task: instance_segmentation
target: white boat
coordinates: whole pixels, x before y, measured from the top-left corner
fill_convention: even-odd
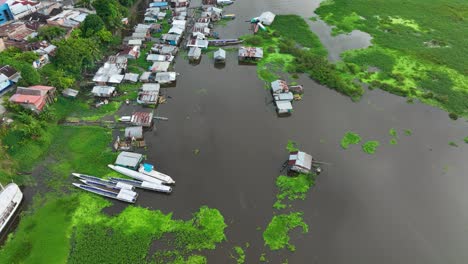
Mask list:
[[[171,177],[167,175],[157,171],[153,169],[154,167],[153,165],[145,163],[146,164],[140,165],[139,172],[154,178],[162,181],[167,184],[175,184],[175,182]]]
[[[122,183],[134,186],[134,187],[148,190],[166,193],[170,193],[172,192],[172,188],[168,186],[160,184],[158,184],[150,182],[134,180],[130,179],[116,178],[112,177],[111,179],[110,177],[110,181],[118,183]]]
[[[86,185],[87,184],[72,183],[74,186],[87,191],[90,192],[106,197],[126,202],[131,203],[135,203],[138,196],[138,194],[137,193],[130,190],[125,189],[121,189],[118,191],[114,191],[107,189],[100,188],[96,186]]]
[[[163,181],[157,179],[136,171],[130,170],[130,169],[119,166],[109,164],[108,167],[124,175],[129,177],[140,181],[144,181],[162,185],[163,183]]]
[[[78,178],[81,179],[79,180],[87,184],[91,183],[96,185],[110,187],[120,189],[126,189],[134,191],[133,190],[135,189],[133,185],[126,184],[122,182],[121,183],[107,180],[93,176],[77,173],[73,173],[71,174]]]
[[[17,210],[23,198],[23,194],[17,184],[13,183],[9,183],[4,189],[1,185],[0,196],[0,232],[2,232]]]

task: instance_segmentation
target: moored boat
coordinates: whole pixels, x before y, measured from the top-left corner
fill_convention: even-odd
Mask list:
[[[9,183],[4,189],[1,185],[0,196],[0,232],[2,232],[10,221],[17,210],[23,198],[23,194],[20,189],[18,185],[14,183]]]
[[[117,178],[113,177],[109,180],[117,183],[119,182],[134,186],[134,187],[153,191],[168,193],[172,193],[172,188],[169,186],[154,183],[150,182],[134,180],[129,179]]]
[[[142,165],[140,165],[139,172],[154,178],[162,181],[167,184],[175,184],[175,181],[169,176],[163,173],[154,170],[154,166],[150,164],[146,163]]]
[[[100,178],[94,176],[77,173],[73,173],[71,174],[78,178],[83,182],[86,181],[85,183],[90,182],[88,183],[100,184],[101,186],[105,186],[112,187],[118,189],[126,189],[134,191],[133,190],[135,189],[134,186],[123,183],[118,183]]]
[[[130,190],[125,189],[121,189],[118,191],[113,191],[97,187],[98,186],[85,185],[87,184],[72,183],[74,186],[89,192],[97,194],[106,197],[126,202],[131,203],[135,203],[138,196],[138,194]]]
[[[144,181],[162,185],[164,182],[161,180],[154,178],[142,173],[135,171],[119,166],[109,164],[108,167],[124,175],[129,177],[140,181]]]

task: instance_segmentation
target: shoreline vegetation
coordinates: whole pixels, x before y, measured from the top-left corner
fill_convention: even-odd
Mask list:
[[[332,34],[348,33],[356,29],[369,33],[372,37],[372,46],[368,48],[347,51],[342,54],[343,62],[338,63],[353,68],[352,75],[361,82],[368,84],[370,89],[379,88],[388,92],[413,99],[417,99],[424,103],[441,108],[450,113],[450,118],[455,119],[459,116],[468,117],[468,67],[466,63],[468,59],[468,46],[465,39],[468,26],[467,14],[468,6],[467,1],[451,0],[438,0],[432,1],[416,0],[408,2],[402,2],[398,0],[382,1],[376,4],[368,0],[355,0],[350,5],[348,0],[328,0],[323,2],[315,12],[328,24],[334,26]]]

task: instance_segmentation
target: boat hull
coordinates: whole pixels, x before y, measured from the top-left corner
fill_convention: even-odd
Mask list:
[[[19,186],[13,183],[6,186],[0,193],[0,233],[6,228],[21,204],[23,198],[23,194],[19,188]]]
[[[123,167],[112,165],[109,164],[108,167],[124,175],[137,180],[141,181],[145,181],[158,184],[163,184],[163,181],[157,179],[149,176],[142,173],[131,170]]]

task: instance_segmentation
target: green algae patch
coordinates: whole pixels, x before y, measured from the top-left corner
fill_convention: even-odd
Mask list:
[[[369,154],[373,154],[377,151],[376,150],[380,144],[378,141],[367,141],[362,145],[362,149],[365,153]]]
[[[308,191],[315,183],[314,178],[312,174],[301,174],[292,177],[281,175],[277,178],[276,182],[276,186],[278,187],[279,192],[277,195],[277,200],[274,205],[274,208],[278,209],[282,209],[286,207],[282,202],[283,200],[287,199],[290,201],[298,200],[299,199],[304,200]]]
[[[340,144],[343,149],[348,149],[349,147],[349,145],[355,144],[359,144],[361,141],[362,140],[358,133],[350,132],[346,132],[346,133],[343,137]]]
[[[389,135],[393,137],[398,137],[396,129],[392,128],[389,130]]]
[[[390,145],[394,145],[398,144],[398,142],[396,138],[392,138],[389,142]]]
[[[298,145],[295,141],[289,140],[288,141],[286,148],[287,151],[290,152],[298,151]]]
[[[456,147],[458,147],[458,144],[454,143],[456,142],[450,141],[449,144],[449,146]]]
[[[303,222],[302,213],[300,212],[294,212],[296,213],[282,214],[274,216],[264,232],[263,237],[266,245],[272,250],[284,249],[286,246],[289,250],[294,251],[295,249],[294,245],[289,243],[290,238],[289,235],[289,231],[297,228],[301,228],[303,233],[308,233],[308,225]]]
[[[233,248],[236,254],[236,256],[235,257],[231,255],[231,257],[235,259],[237,264],[244,264],[245,262],[245,253],[243,248],[239,246],[236,246]]]
[[[413,134],[412,130],[408,129],[405,129],[404,131],[405,135],[410,136]]]
[[[464,142],[468,144],[468,136],[464,138]]]

